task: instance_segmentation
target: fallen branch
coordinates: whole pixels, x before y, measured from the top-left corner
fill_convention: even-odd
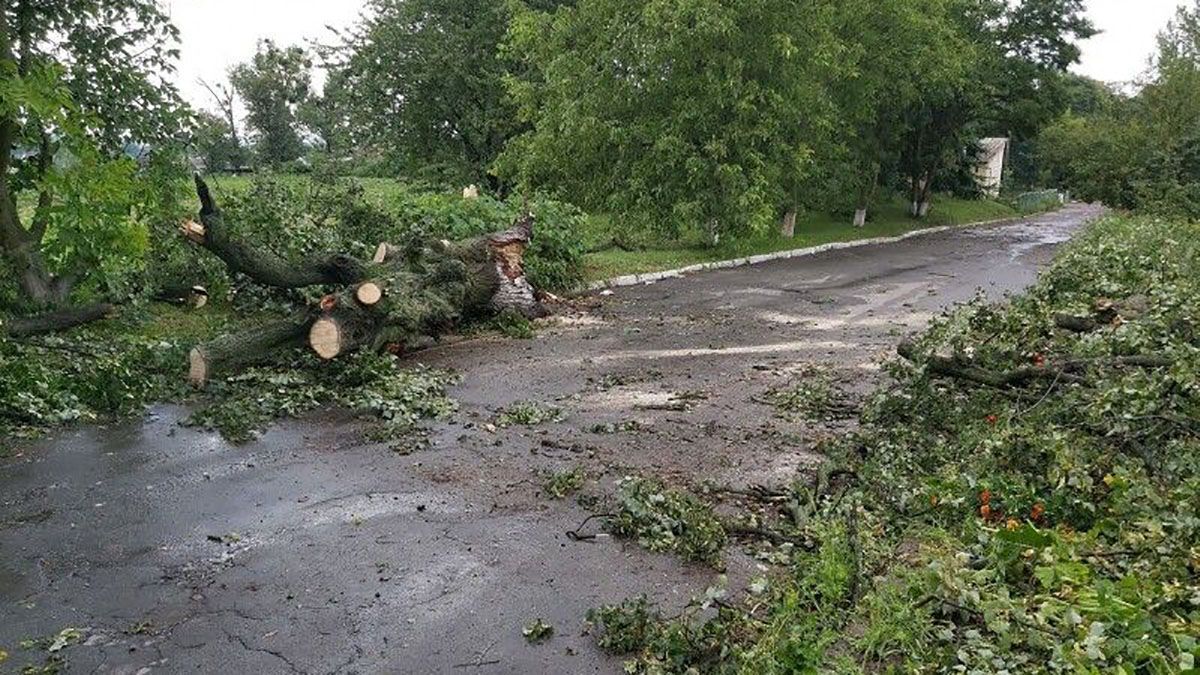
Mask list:
[[[1023,367],[1005,371],[990,370],[964,362],[959,359],[932,354],[924,357],[918,353],[915,343],[905,339],[897,348],[898,355],[911,362],[922,363],[932,374],[963,380],[998,389],[1011,389],[1039,380],[1049,380],[1055,383],[1089,384],[1089,379],[1074,373],[1096,366],[1154,368],[1170,367],[1175,362],[1167,357],[1155,355],[1141,355],[1102,357],[1064,361],[1060,367]]]
[[[231,272],[244,274],[257,283],[266,286],[289,289],[320,285],[350,285],[367,279],[367,267],[355,258],[342,254],[329,254],[298,261],[288,260],[266,249],[261,244],[239,240],[230,233],[206,183],[196,174],[195,181],[198,195],[201,201],[200,222],[190,221],[182,225],[181,232],[186,238],[211,252],[223,261]]]
[[[1090,317],[1083,317],[1066,314],[1055,314],[1053,318],[1056,326],[1065,330],[1078,333],[1086,333],[1091,332],[1099,328],[1100,324],[1094,319]]]
[[[0,335],[16,339],[20,339],[59,332],[104,319],[112,315],[117,310],[114,305],[107,303],[96,303],[96,304],[60,309],[28,317],[14,318],[0,321]]]

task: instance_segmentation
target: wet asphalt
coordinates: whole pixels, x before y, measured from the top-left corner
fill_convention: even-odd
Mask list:
[[[566,536],[591,512],[572,500],[549,500],[541,490],[546,473],[580,466],[589,476],[583,494],[600,510],[623,475],[656,475],[674,484],[783,485],[814,461],[812,444],[837,429],[780,419],[760,401],[763,393],[819,367],[856,394],[870,390],[897,342],[947,308],[982,293],[995,300],[1029,285],[1056,249],[1100,210],[1075,204],[1059,212],[1003,225],[954,230],[899,242],[702,274],[617,291],[549,322],[534,340],[479,339],[431,350],[411,360],[461,373],[459,413],[431,429],[431,447],[406,457],[363,440],[361,424],[334,410],[275,427],[251,444],[234,448],[213,435],[177,426],[186,410],[157,406],[139,421],[65,431],[0,457],[0,649],[10,654],[0,673],[58,658],[69,673],[620,673],[622,659],[598,652],[583,620],[588,608],[644,592],[667,607],[679,607],[718,579],[719,572],[606,537],[580,542]],[[498,410],[523,399],[560,406],[566,418],[539,428],[490,429]],[[50,655],[43,645],[22,649],[22,640],[51,637],[75,628],[79,639]],[[555,627],[554,637],[540,645],[526,644],[521,628],[538,617]],[[753,564],[732,546],[728,572],[733,585],[753,571]],[[596,425],[625,429],[633,421],[637,430],[597,434]]]

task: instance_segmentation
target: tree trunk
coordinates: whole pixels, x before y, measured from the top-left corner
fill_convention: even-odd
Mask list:
[[[16,318],[0,323],[0,334],[19,339],[62,331],[106,318],[115,311],[115,307],[107,303],[99,303],[91,305],[64,309],[28,317]]]
[[[797,210],[793,207],[788,210],[784,215],[781,223],[780,232],[784,238],[794,238],[795,234],[795,229],[797,217]]]
[[[280,348],[305,343],[325,361],[359,349],[400,351],[448,331],[464,316],[514,311],[531,319],[546,314],[524,274],[523,255],[533,235],[534,217],[525,214],[507,231],[460,242],[413,240],[401,245],[381,243],[371,264],[352,260],[344,269],[361,270],[341,290],[324,297],[318,305],[290,319],[236,335],[224,337],[192,350],[189,380],[200,387],[215,373],[227,372],[265,358]],[[278,281],[276,273],[264,273],[265,268],[275,269],[278,258],[264,265],[249,245],[223,235],[214,246],[211,226],[224,227],[202,180],[196,178],[207,225],[186,224],[185,235],[225,259],[236,260],[238,270],[253,270],[252,279]],[[313,283],[327,283],[328,276],[312,275],[321,279]],[[196,227],[205,227],[205,232],[197,237]]]
[[[214,375],[233,372],[240,368],[262,361],[279,349],[301,345],[311,320],[306,312],[288,320],[283,320],[245,329],[241,332],[228,335],[192,349],[189,358],[189,382],[196,386],[202,386]]]
[[[922,219],[928,216],[931,208],[932,186],[932,181],[928,173],[912,179],[912,198],[910,208],[910,214],[912,218]]]
[[[853,224],[856,228],[864,227],[868,216],[868,210],[875,196],[878,186],[881,165],[877,161],[871,163],[868,174],[862,185],[858,195]]]

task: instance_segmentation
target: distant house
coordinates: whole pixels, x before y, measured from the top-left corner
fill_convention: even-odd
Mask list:
[[[986,138],[979,141],[980,151],[979,162],[976,167],[975,174],[978,185],[985,195],[995,198],[999,196],[1010,142],[1008,138]]]

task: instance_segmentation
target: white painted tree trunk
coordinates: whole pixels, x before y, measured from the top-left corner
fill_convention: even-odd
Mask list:
[[[931,207],[931,203],[928,199],[920,203],[918,210],[918,217],[923,218],[927,217],[930,211]]]
[[[797,211],[794,209],[789,209],[785,214],[782,220],[780,230],[781,235],[785,238],[794,238],[795,234],[795,228],[797,216]]]
[[[860,208],[856,210],[853,221],[854,227],[860,228],[865,226],[868,210],[865,208]]]
[[[710,237],[710,242],[713,247],[719,245],[721,236],[717,219],[712,219],[707,224]]]

